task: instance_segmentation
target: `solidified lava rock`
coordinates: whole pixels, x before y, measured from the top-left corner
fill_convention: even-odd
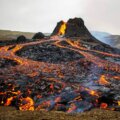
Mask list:
[[[80,18],[75,18],[73,19],[69,19],[66,26],[65,37],[83,37],[81,36],[87,37],[88,35],[91,36],[91,35],[84,24],[84,21]]]
[[[39,32],[35,34],[32,39],[42,39],[46,36],[41,32]]]
[[[80,18],[73,18],[75,19],[70,19],[66,22],[68,23],[66,23],[63,21],[58,22],[57,25],[54,30],[52,34],[50,35],[64,35],[66,37],[83,37],[88,39],[92,38],[93,39],[94,38],[90,33],[84,24],[84,21]],[[59,32],[63,31],[62,32],[62,33]]]
[[[25,36],[22,35],[18,37],[16,41],[19,42],[25,42],[27,40]]]
[[[36,61],[40,61],[52,63],[68,62],[75,60],[78,60],[82,58],[84,58],[84,57],[76,52],[74,52],[74,51],[63,48],[60,48],[56,46],[48,44],[43,44],[41,45],[37,45],[24,47],[24,48],[16,52],[17,55],[19,56],[26,57],[28,58]]]
[[[6,59],[1,58],[0,61],[0,68],[3,68],[13,66],[18,65],[18,63],[17,62],[12,60]]]

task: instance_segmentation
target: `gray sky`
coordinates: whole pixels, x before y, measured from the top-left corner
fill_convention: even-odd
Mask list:
[[[105,31],[114,34],[120,34],[120,7],[120,0],[0,0],[0,29],[5,29],[21,31],[28,31],[39,32],[37,31],[46,32],[52,32],[58,21],[63,20],[67,21],[70,18],[78,17],[82,17],[84,19],[85,23],[89,30]]]

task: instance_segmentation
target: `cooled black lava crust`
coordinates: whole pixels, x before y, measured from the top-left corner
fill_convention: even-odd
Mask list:
[[[1,69],[6,67],[15,66],[19,64],[15,61],[3,58],[0,58],[0,69]]]
[[[45,62],[54,63],[69,62],[76,60],[78,60],[82,58],[83,58],[85,57],[80,54],[76,52],[66,48],[60,48],[54,45],[45,43],[43,44],[31,46],[27,46],[16,52],[17,55],[23,57],[37,61]]]

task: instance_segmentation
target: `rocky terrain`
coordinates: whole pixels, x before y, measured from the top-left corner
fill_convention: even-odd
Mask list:
[[[51,35],[47,37],[35,40],[28,40],[21,43],[16,43],[14,40],[14,43],[6,44],[5,42],[1,43],[0,52],[0,106],[13,106],[17,109],[23,111],[29,110],[33,111],[33,110],[56,111],[62,111],[68,113],[81,113],[87,111],[89,111],[94,108],[98,108],[115,111],[120,111],[120,92],[119,94],[120,86],[120,50],[112,47],[106,44],[101,42],[91,35],[85,26],[84,21],[80,18],[69,19],[68,22],[59,22]]]

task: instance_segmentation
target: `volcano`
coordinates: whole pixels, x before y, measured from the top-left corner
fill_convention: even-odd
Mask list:
[[[1,43],[0,52],[0,70],[0,105],[7,106],[13,106],[22,111],[29,110],[39,110],[44,109],[47,111],[51,110],[62,111],[69,113],[78,113],[83,112],[89,110],[93,108],[100,108],[110,110],[120,111],[120,54],[120,49],[113,48],[106,44],[101,42],[92,36],[86,27],[83,20],[80,18],[73,18],[75,19],[70,19],[66,22],[62,21],[58,22],[51,36],[39,39],[35,41],[31,41],[27,40],[23,43],[11,42],[7,43],[3,42]]]
[[[53,32],[52,35],[64,35],[66,37],[86,37],[91,38],[91,34],[90,33],[84,24],[84,21],[80,18],[76,18],[72,19],[69,19],[67,22],[67,23],[63,21],[58,22],[58,23]]]
[[[97,39],[93,37],[86,27],[83,20],[80,18],[73,18],[75,19],[70,19],[66,22],[62,21],[58,22],[57,25],[51,35],[53,36],[54,35],[61,35],[67,38],[76,37],[78,37],[82,39],[88,39],[86,40],[93,39],[96,41],[97,41]]]

